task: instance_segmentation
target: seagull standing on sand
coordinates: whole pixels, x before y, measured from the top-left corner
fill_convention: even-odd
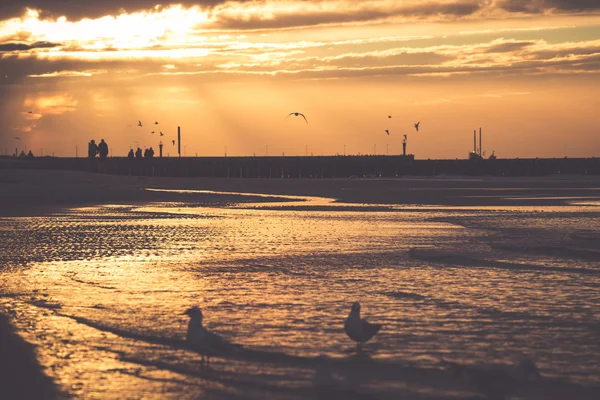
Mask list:
[[[210,356],[222,356],[234,353],[238,348],[216,334],[209,331],[203,326],[203,315],[201,310],[198,306],[194,306],[183,312],[190,317],[187,330],[186,340],[191,349],[195,350],[202,355],[202,364],[206,358],[207,366],[210,362]]]
[[[352,304],[351,311],[345,322],[344,329],[349,338],[356,342],[359,349],[361,344],[368,341],[381,329],[382,325],[380,324],[372,324],[368,322],[360,317],[360,302],[356,302]]]
[[[465,378],[472,383],[477,390],[491,399],[501,400],[516,394],[523,389],[530,383],[542,378],[534,361],[528,358],[523,358],[516,366],[498,365],[479,366],[473,365],[464,365],[446,361],[442,361],[442,364],[448,368],[454,376]]]
[[[308,124],[307,120],[304,114],[297,112],[293,112],[289,114],[286,118],[286,119],[290,116],[292,115],[297,116],[302,116],[305,120],[307,124]]]
[[[417,132],[419,131],[420,120],[418,123],[414,124],[414,126]]]

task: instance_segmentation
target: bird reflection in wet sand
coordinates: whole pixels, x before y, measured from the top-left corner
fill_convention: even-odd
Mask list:
[[[320,400],[329,400],[338,399],[342,400],[363,399],[372,399],[373,397],[361,392],[350,384],[347,380],[334,373],[332,359],[326,355],[319,355],[316,360],[315,373],[313,377],[313,386],[316,398]]]
[[[190,317],[187,330],[186,341],[191,349],[201,354],[202,358],[201,362],[204,364],[206,356],[206,364],[209,365],[211,356],[225,356],[233,354],[239,349],[238,346],[228,342],[223,338],[218,335],[207,330],[203,325],[203,313],[199,307],[194,306],[183,312]]]
[[[366,321],[366,319],[361,319],[360,314],[360,302],[356,302],[352,304],[351,311],[347,319],[346,318],[344,329],[349,338],[357,343],[357,349],[359,349],[362,344],[368,341],[381,329],[382,325],[380,324],[373,324]]]
[[[442,361],[442,365],[455,376],[466,379],[481,393],[494,400],[502,400],[517,394],[525,389],[530,384],[542,378],[534,361],[528,358],[523,358],[515,365],[484,365],[480,366],[476,365],[467,365],[446,361]]]

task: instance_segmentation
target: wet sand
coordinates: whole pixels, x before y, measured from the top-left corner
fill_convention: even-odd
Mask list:
[[[104,204],[139,205],[156,202],[184,202],[204,206],[219,207],[225,204],[263,202],[270,199],[259,196],[241,196],[236,194],[226,195],[210,193],[151,191],[145,189],[192,190],[207,190],[223,192],[250,193],[295,196],[315,196],[329,198],[345,203],[396,204],[414,205],[420,207],[428,205],[451,206],[559,206],[571,203],[582,202],[593,204],[600,204],[600,177],[580,177],[519,178],[515,179],[499,178],[483,178],[444,177],[433,179],[423,178],[388,180],[367,179],[363,180],[331,179],[322,180],[236,179],[145,178],[123,176],[113,176],[84,173],[53,171],[36,171],[0,170],[0,216],[27,216],[44,214],[81,205],[100,205]],[[483,269],[480,284],[490,275],[499,274],[497,281],[505,284],[509,272],[539,273],[549,279],[552,275],[560,272],[588,277],[593,285],[596,274],[597,252],[578,248],[575,254],[570,246],[565,249],[572,251],[563,258],[575,259],[576,263],[563,265],[562,261],[547,266],[548,258],[544,257],[544,265],[537,265],[538,258],[513,260],[516,256],[510,253],[488,254],[489,258],[480,259],[468,254],[466,255],[454,248],[454,241],[450,241],[446,249],[432,251],[423,249],[408,252],[407,266],[416,263],[412,260],[433,265],[439,264],[443,267],[434,271],[438,275],[452,272],[446,264],[466,266],[472,275],[477,274],[478,267]],[[228,274],[235,273],[238,263],[240,272],[247,272],[253,265],[260,275],[263,269],[272,273],[279,268],[287,274],[287,269],[303,262],[311,264],[328,266],[323,274],[330,274],[337,268],[356,281],[363,279],[370,282],[376,281],[386,270],[381,267],[390,264],[389,275],[385,280],[399,279],[398,285],[400,289],[400,282],[407,282],[414,278],[409,269],[404,270],[395,267],[405,255],[400,247],[390,254],[382,253],[378,256],[377,249],[370,247],[363,255],[349,252],[336,256],[325,251],[315,263],[305,258],[292,258],[290,262],[276,259],[269,265],[269,258],[259,259],[263,264],[267,262],[268,267],[261,267],[254,263],[228,261],[220,257],[217,267],[224,263],[223,271]],[[33,301],[35,307],[39,308],[41,313],[51,310],[56,313],[55,318],[62,319],[56,325],[62,327],[70,323],[65,320],[70,318],[72,324],[84,325],[90,328],[90,332],[85,331],[85,338],[92,331],[107,332],[128,339],[133,334],[124,328],[108,328],[103,324],[88,318],[97,318],[97,314],[108,313],[111,307],[95,309],[97,298],[90,299],[93,311],[86,317],[69,315],[81,312],[81,298],[77,298],[74,304],[52,303],[44,299]],[[456,388],[453,381],[441,371],[424,367],[409,367],[402,369],[402,382],[421,383],[425,386],[433,386],[444,391],[444,395],[431,394],[423,395],[424,398],[472,398],[469,391],[461,395],[451,394]],[[140,257],[149,257],[158,263],[168,259],[164,254],[173,256],[173,264],[179,264],[187,261],[181,258],[182,250],[182,237],[176,236],[162,238],[155,230],[151,228],[151,243],[139,243]],[[158,369],[194,379],[209,379],[192,367],[193,363],[175,367],[162,359],[157,352],[158,361],[140,356],[139,350],[149,350],[142,346],[136,346],[135,358],[123,352],[120,362],[133,363],[149,370]],[[598,392],[598,387],[577,386],[561,381],[551,381],[543,386],[533,388],[534,392],[527,398],[563,398],[568,395],[580,398],[595,398]],[[9,349],[13,352],[8,359],[17,358],[30,361],[23,363],[22,376],[41,376],[41,381],[50,382],[44,378],[31,350],[31,346],[11,346],[14,341],[25,343],[9,329],[3,331],[0,344],[2,349]],[[115,242],[109,242],[108,248],[116,248],[123,238],[135,243],[146,231],[137,225],[137,217],[132,217],[125,213],[122,217],[117,216],[117,211],[108,210],[107,220],[114,221],[114,232]],[[80,284],[85,287],[90,286],[86,293],[102,292],[98,299],[113,298],[106,295],[105,290],[114,290],[113,285],[119,283],[110,280],[95,286],[92,281],[101,279],[102,274],[96,275],[93,270],[89,270],[90,276],[84,279],[69,275],[65,285],[70,289]],[[388,292],[386,303],[390,307],[396,302],[407,302],[402,308],[410,307],[410,302],[420,302],[429,307],[429,297],[423,287],[417,296],[412,290],[404,291],[397,288]],[[269,380],[264,389],[260,379],[256,389],[259,393],[257,398],[307,397],[307,393],[295,390],[286,391],[278,387],[276,392]],[[395,363],[387,364],[385,360],[375,360],[368,366],[376,378],[370,380],[374,382],[385,378],[387,372],[392,371],[396,374],[401,364]],[[500,241],[501,249],[519,253],[523,253],[521,242],[525,237],[529,238],[529,232],[516,230],[526,236],[514,238],[510,229],[511,242]],[[483,314],[485,321],[494,321],[499,319],[498,314],[508,319],[520,315],[509,309],[505,314],[502,310],[491,309],[488,316],[488,310],[478,306],[477,310]],[[45,269],[41,267],[39,276],[33,275],[24,281],[16,278],[16,282],[39,282],[41,289],[54,288],[55,281],[44,275]],[[219,275],[220,269],[208,266],[199,267],[194,264],[189,277],[201,276],[205,280]],[[65,253],[58,256],[62,259],[70,251],[92,231],[92,227],[86,226],[76,235],[77,239],[63,245]],[[479,226],[483,215],[478,214],[466,219],[462,217],[460,224],[466,227],[473,225],[475,233],[484,226]],[[597,240],[597,234],[577,228],[571,236],[576,237],[581,241]],[[114,263],[110,259],[113,255],[101,253],[90,256],[100,268],[103,259],[107,259],[107,272]],[[393,389],[393,385],[388,385],[378,398],[397,398],[398,390],[408,392],[407,388]],[[439,304],[452,310],[471,310],[470,306],[452,302],[446,299]],[[154,270],[160,279],[153,277],[148,282],[162,281],[166,285],[168,276],[162,276],[168,270],[161,265]],[[317,244],[321,242],[318,235],[311,241],[302,240],[293,244],[304,243],[310,244],[305,253],[317,251]],[[359,369],[350,361],[340,361],[340,365],[336,365],[337,369],[343,370],[347,364],[351,375]],[[159,252],[156,243],[164,243],[172,242],[174,246],[171,253]],[[265,248],[265,252],[288,254],[287,246],[277,250],[273,250],[276,243],[269,242],[269,246]],[[265,353],[259,351],[250,354],[249,361],[265,362]],[[302,356],[295,364],[300,369],[312,363],[312,357]],[[248,225],[239,225],[241,234],[230,241],[243,246],[239,239],[244,238]],[[48,230],[52,226],[58,237],[60,228],[56,220],[52,220],[39,231]],[[131,218],[134,235],[122,231],[123,222]],[[192,280],[173,289],[178,298],[183,289],[197,283]],[[20,299],[20,290],[39,296],[38,288],[32,289],[35,284],[28,291],[23,287],[14,295],[16,299]],[[170,340],[175,340],[172,331],[178,332],[179,326],[174,326],[162,336]],[[293,270],[294,281],[291,291],[303,281],[297,271]],[[546,255],[547,251],[538,242],[529,247]],[[92,212],[80,211],[77,218],[98,217]],[[273,221],[272,230],[281,228],[286,219]],[[262,280],[251,276],[246,284],[248,288]],[[565,326],[574,324],[567,311],[563,317]],[[167,221],[175,217],[163,215],[164,209],[155,214],[156,218],[163,218]],[[54,392],[51,386],[38,386],[51,397]],[[55,237],[53,242],[46,244],[54,250],[61,251]],[[177,389],[186,386],[173,379],[168,383]],[[110,237],[104,230],[104,223],[98,227],[98,235]],[[548,289],[550,281],[540,281],[540,291]],[[165,234],[183,231],[178,221],[176,230],[166,229]],[[149,384],[136,375],[127,384],[139,380],[141,385]],[[387,338],[391,342],[396,339],[402,346],[407,337]],[[380,252],[388,248],[391,242],[382,240]],[[177,270],[175,283],[180,281],[186,275]],[[215,382],[227,386],[227,380],[221,376]],[[380,221],[377,228],[379,235],[386,225]],[[428,248],[432,239],[428,236],[422,244]],[[46,339],[40,339],[36,343],[42,350]],[[221,317],[232,314],[231,310],[221,310]],[[315,224],[313,230],[320,233],[324,227]],[[27,255],[31,255],[35,249],[24,246]],[[482,243],[482,248],[496,244],[494,241]],[[194,237],[199,237],[199,231],[186,231]],[[216,255],[224,252],[222,246],[214,249]],[[364,263],[366,268],[350,267],[357,263]],[[138,335],[135,340],[141,343],[146,336]],[[360,225],[356,232],[363,233],[366,226]],[[214,312],[228,305],[216,304]],[[219,288],[220,281],[214,280],[210,284]],[[300,231],[310,233],[312,224]],[[230,233],[235,231],[228,226],[222,231]],[[540,225],[540,233],[548,230],[544,225]],[[214,398],[226,398],[220,391]],[[46,332],[47,326],[43,325],[38,332]],[[350,246],[355,247],[359,242],[353,239]],[[79,273],[84,274],[88,268],[79,268]],[[317,274],[318,268],[313,268],[309,274]],[[149,284],[144,290],[157,289]],[[265,231],[257,237],[269,237]],[[160,375],[156,379],[157,383],[166,376]],[[260,230],[258,226],[250,226],[251,230]],[[328,225],[333,225],[332,220],[322,222]],[[41,254],[50,250],[46,248],[39,250]],[[349,230],[349,225],[345,221],[344,230]],[[144,267],[145,274],[152,270],[148,267]],[[406,246],[413,244],[413,241],[406,240]],[[115,275],[113,270],[110,274],[106,274],[107,278]],[[122,283],[131,282],[130,278],[125,278]],[[386,318],[386,314],[380,314],[378,319]],[[261,221],[260,226],[268,226],[265,221]],[[169,353],[165,359],[169,359],[175,355]],[[121,314],[124,310],[120,310],[111,317]],[[526,288],[523,293],[529,293],[530,288]],[[123,293],[121,286],[116,292]],[[373,276],[367,274],[378,270]],[[56,290],[55,297],[59,295],[60,290]],[[397,243],[400,239],[394,239],[392,243]],[[581,284],[577,280],[573,287]],[[61,301],[65,302],[69,299],[64,297]],[[114,369],[120,371],[120,364]],[[428,329],[432,329],[429,325],[423,325]],[[238,386],[245,387],[236,380]],[[435,306],[433,311],[440,312]],[[591,205],[589,209],[598,209]],[[258,321],[254,321],[253,325],[258,325]],[[239,275],[237,280],[244,280]],[[252,344],[249,337],[247,344]],[[450,218],[443,217],[444,222]],[[538,278],[530,280],[535,283]],[[378,309],[372,306],[373,312]],[[301,218],[293,223],[301,222]],[[389,225],[391,229],[397,225]],[[130,390],[136,389],[134,384]],[[191,386],[191,390],[199,390]],[[289,246],[288,242],[281,245]],[[540,242],[546,243],[540,237]],[[515,282],[521,282],[516,277]],[[561,281],[561,287],[566,284]],[[73,332],[78,330],[73,326]],[[46,342],[52,342],[52,337]],[[413,339],[413,345],[418,342]],[[156,299],[161,295],[155,294]],[[252,238],[249,243],[257,239]],[[193,263],[199,262],[195,258]],[[119,232],[126,236],[121,237]],[[313,281],[307,278],[306,282]],[[228,283],[225,279],[222,284]],[[29,309],[25,307],[22,312]],[[429,384],[436,381],[435,385]]]
[[[265,200],[246,197],[187,193],[171,193],[144,190],[148,188],[163,189],[210,190],[224,192],[237,192],[334,198],[341,202],[351,203],[433,205],[475,206],[562,205],[572,202],[582,201],[600,204],[600,176],[564,176],[525,178],[488,178],[454,177],[379,179],[225,179],[191,178],[155,178],[93,174],[84,172],[33,170],[0,170],[0,216],[24,216],[43,213],[61,208],[82,205],[105,204],[136,204],[165,201],[197,201],[205,203],[244,202]]]
[[[47,400],[59,398],[59,392],[51,379],[46,376],[37,360],[33,346],[26,342],[17,335],[13,327],[6,316],[0,314],[0,397],[7,399],[32,399]]]

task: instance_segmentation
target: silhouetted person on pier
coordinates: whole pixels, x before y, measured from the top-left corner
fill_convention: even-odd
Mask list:
[[[98,153],[98,147],[93,139],[89,142],[88,147],[88,157],[91,159],[95,158],[97,153]]]
[[[146,149],[148,148],[144,149],[144,154],[143,154],[146,159],[149,157],[148,153],[148,149]]]
[[[130,160],[134,159],[134,153],[133,149],[130,149],[129,154],[128,152],[128,157]]]
[[[107,156],[109,152],[108,146],[104,140],[105,139],[101,139],[101,141],[98,145],[98,152],[101,159],[105,159]]]
[[[22,150],[20,154],[19,153],[19,158],[22,159],[26,158],[26,155],[24,151]]]
[[[135,153],[136,160],[137,159],[142,159],[142,152],[141,148],[138,147]]]
[[[148,150],[148,158],[153,158],[154,154],[154,151],[152,147],[151,146]]]
[[[35,157],[32,152],[31,150],[30,150],[27,155],[28,158],[31,159],[35,158]]]

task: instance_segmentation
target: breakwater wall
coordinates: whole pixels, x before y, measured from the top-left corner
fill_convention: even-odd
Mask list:
[[[124,157],[115,157],[104,159],[42,157],[31,159],[20,159],[12,157],[0,157],[0,169],[46,169],[84,171],[98,173],[143,176],[241,178],[337,178],[362,177],[393,177],[409,175],[422,176],[433,176],[445,174],[477,176],[539,176],[563,174],[600,175],[600,158],[505,159],[447,160],[417,160],[410,156],[331,156],[263,157],[174,157],[132,160]]]

